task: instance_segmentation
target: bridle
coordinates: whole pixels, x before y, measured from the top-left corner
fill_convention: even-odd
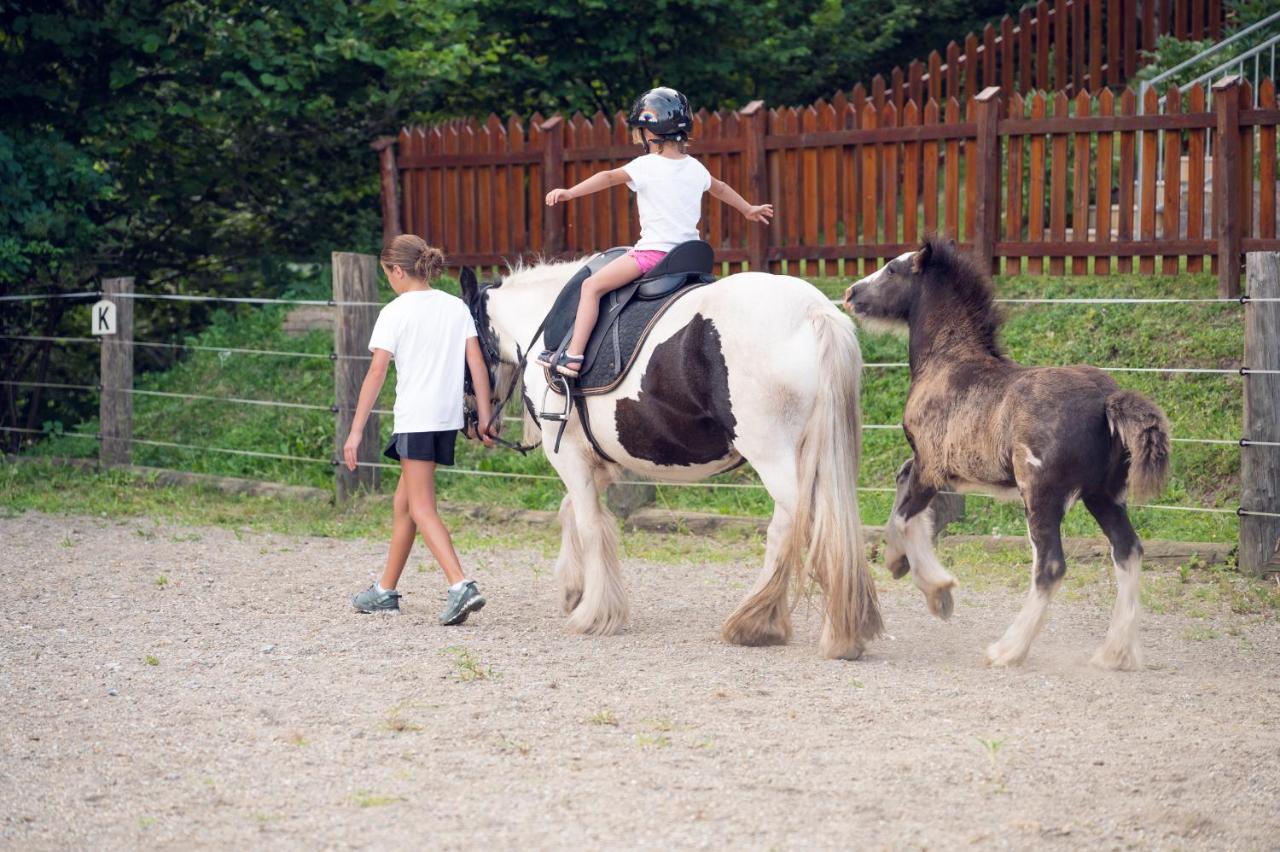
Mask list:
[[[528,347],[522,350],[517,343],[518,359],[506,392],[493,406],[491,416],[483,431],[490,434],[494,441],[504,447],[525,455],[542,445],[540,440],[529,445],[515,443],[489,431],[500,420],[503,411],[513,397],[518,386],[531,349],[543,332],[546,322],[545,316],[533,335]],[[490,334],[487,313],[487,291],[496,285],[486,283],[479,286],[474,305],[469,305],[476,324],[481,350],[490,379],[491,387],[495,384],[495,376],[491,365],[502,361],[497,343]],[[474,428],[477,439],[481,434],[477,408],[466,412],[464,417],[467,428]],[[466,383],[474,397],[474,391],[468,374]]]

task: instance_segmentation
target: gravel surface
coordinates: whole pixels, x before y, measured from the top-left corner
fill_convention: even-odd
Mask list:
[[[817,611],[802,602],[792,645],[765,649],[732,648],[718,641],[718,626],[742,595],[756,564],[659,564],[625,560],[634,616],[625,635],[596,640],[565,634],[555,603],[552,561],[539,549],[465,551],[490,605],[460,629],[435,625],[444,585],[438,572],[419,573],[420,550],[406,573],[402,616],[358,616],[347,602],[382,560],[383,542],[288,537],[29,514],[0,521],[0,571],[7,597],[0,619],[0,845],[11,848],[178,846],[381,847],[1044,848],[1277,848],[1280,844],[1280,632],[1273,618],[1225,615],[1210,621],[1146,614],[1141,625],[1148,668],[1135,673],[1097,672],[1086,665],[1109,620],[1104,604],[1058,602],[1025,667],[1010,671],[983,668],[980,652],[1014,616],[1022,594],[959,589],[955,619],[938,623],[906,584],[884,584],[882,601],[889,633],[858,663],[829,662],[816,657]]]

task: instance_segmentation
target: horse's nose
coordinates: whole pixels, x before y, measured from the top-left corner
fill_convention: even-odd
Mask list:
[[[847,310],[851,305],[854,295],[854,291],[857,286],[858,282],[855,282],[845,289],[843,300],[843,305]]]

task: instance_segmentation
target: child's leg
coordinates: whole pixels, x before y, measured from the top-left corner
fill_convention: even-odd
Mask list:
[[[606,294],[638,278],[642,272],[634,257],[624,255],[612,261],[587,279],[583,284],[572,337],[566,354],[582,356],[598,318],[600,299]]]
[[[405,487],[411,521],[421,533],[426,545],[443,570],[448,581],[452,586],[465,578],[449,533],[437,513],[434,484],[435,462],[401,459],[401,486]]]
[[[405,478],[402,474],[393,499],[393,528],[386,563],[378,584],[384,589],[390,590],[396,587],[411,551],[417,529],[411,515]]]

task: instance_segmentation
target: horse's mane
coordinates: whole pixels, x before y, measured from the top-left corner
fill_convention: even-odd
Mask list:
[[[1004,354],[998,339],[998,331],[1004,320],[1004,316],[994,303],[994,291],[989,276],[969,254],[961,252],[952,240],[935,237],[925,240],[931,251],[923,279],[926,287],[945,298],[957,311],[970,319],[979,343],[992,355],[1003,358]]]
[[[552,276],[564,282],[585,263],[585,258],[566,261],[547,261],[539,257],[528,263],[522,257],[508,267],[508,274],[502,278],[502,286],[518,287],[530,283],[539,283]]]

